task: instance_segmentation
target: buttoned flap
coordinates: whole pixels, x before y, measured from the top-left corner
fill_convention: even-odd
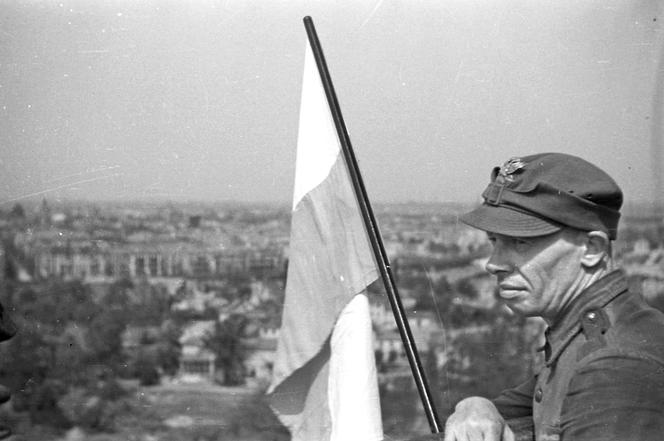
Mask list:
[[[608,315],[603,309],[592,309],[583,313],[581,320],[581,328],[586,340],[576,356],[578,361],[598,350],[606,347],[607,343],[604,335],[611,325]]]

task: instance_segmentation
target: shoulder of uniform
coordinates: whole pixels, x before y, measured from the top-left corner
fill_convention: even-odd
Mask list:
[[[585,338],[585,342],[581,347],[576,358],[579,360],[594,352],[607,346],[607,340],[605,335],[611,326],[611,322],[607,313],[602,307],[595,309],[591,309],[583,313],[580,320],[581,331]]]
[[[664,314],[641,303],[631,301],[624,305],[608,305],[602,308],[590,309],[584,312],[579,320],[581,344],[577,356],[578,361],[601,349],[614,350],[620,353],[635,355],[639,354],[644,358],[656,360],[660,363],[664,363]]]

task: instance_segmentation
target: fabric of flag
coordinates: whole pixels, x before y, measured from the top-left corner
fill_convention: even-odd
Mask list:
[[[293,441],[383,440],[382,426],[368,302],[365,288],[379,277],[375,261],[343,157],[339,140],[311,49],[307,43],[302,90],[289,259],[284,309],[270,392],[270,403],[281,420],[291,431]]]

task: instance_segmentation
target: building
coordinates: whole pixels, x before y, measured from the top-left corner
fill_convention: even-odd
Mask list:
[[[181,345],[181,353],[177,377],[177,381],[188,383],[203,382],[214,382],[217,373],[215,365],[217,356],[205,347],[205,339],[214,332],[216,321],[212,320],[202,320],[193,322],[184,329],[179,341]]]
[[[238,273],[258,275],[282,273],[285,265],[285,258],[282,251],[271,249],[261,250],[243,249],[206,249],[198,244],[183,242],[160,243],[154,242],[119,244],[97,241],[82,240],[63,243],[40,243],[31,248],[30,253],[34,258],[35,274],[38,278],[58,277],[66,280],[77,279],[89,282],[100,282],[123,278],[145,277],[150,279],[157,278],[216,278]]]

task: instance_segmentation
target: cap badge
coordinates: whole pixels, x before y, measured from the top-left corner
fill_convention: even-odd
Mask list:
[[[514,157],[506,161],[500,169],[498,174],[506,179],[506,180],[511,181],[515,178],[511,175],[524,168],[527,164],[520,158]]]

